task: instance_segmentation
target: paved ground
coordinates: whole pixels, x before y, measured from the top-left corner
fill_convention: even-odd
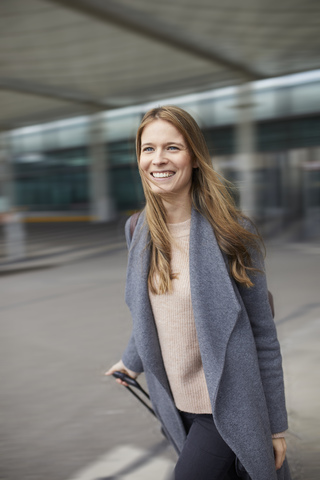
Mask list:
[[[145,479],[166,480],[175,461],[175,453],[164,441],[157,423],[127,391],[102,375],[106,368],[119,358],[130,332],[129,314],[123,300],[126,257],[123,239],[116,228],[100,237],[97,243],[92,236],[92,248],[76,248],[76,241],[71,241],[71,251],[61,250],[59,255],[40,255],[44,242],[39,240],[38,254],[43,257],[27,264],[2,265],[1,292],[0,402],[1,420],[0,438],[1,480],[70,480]],[[288,437],[289,453],[294,480],[318,480],[320,476],[320,431],[319,410],[320,390],[319,373],[320,297],[319,292],[320,246],[316,244],[279,244],[269,246],[267,260],[269,287],[275,295],[278,329],[283,355],[290,425]],[[80,242],[81,233],[80,229],[77,235]]]

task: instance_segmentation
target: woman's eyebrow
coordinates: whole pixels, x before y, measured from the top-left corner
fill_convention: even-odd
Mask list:
[[[185,145],[179,142],[178,142],[172,141],[174,142],[168,142],[165,144],[166,146],[169,145],[178,145],[184,147]]]
[[[164,144],[165,146],[172,145],[178,145],[182,147],[185,147],[185,145],[179,142],[171,141],[173,142],[167,142]],[[141,144],[141,148],[142,147],[149,145],[153,145],[153,143],[151,142],[147,142],[149,143],[145,143]]]

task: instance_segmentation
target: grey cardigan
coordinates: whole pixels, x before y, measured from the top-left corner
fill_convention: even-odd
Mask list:
[[[276,473],[271,434],[286,430],[288,426],[285,402],[281,354],[275,326],[268,300],[265,274],[257,274],[253,276],[254,287],[249,289],[236,284],[229,274],[226,261],[218,245],[212,228],[205,218],[193,209],[191,220],[190,243],[190,282],[192,303],[204,372],[212,405],[212,413],[217,428],[223,438],[235,453],[237,458],[253,480],[291,480],[287,461]],[[182,449],[186,436],[179,414],[174,404],[163,362],[155,324],[149,299],[147,282],[150,259],[148,247],[149,231],[142,211],[131,240],[129,219],[125,228],[129,252],[126,288],[126,301],[131,313],[133,322],[132,335],[122,358],[127,368],[137,372],[144,371],[153,407],[167,435],[178,452]],[[260,269],[264,269],[263,260],[256,254],[253,261]]]

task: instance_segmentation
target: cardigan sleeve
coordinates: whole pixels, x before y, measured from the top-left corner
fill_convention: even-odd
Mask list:
[[[134,337],[133,333],[132,333],[126,348],[122,356],[122,360],[125,366],[131,370],[137,373],[143,372],[143,366],[140,358],[136,348]],[[131,238],[130,225],[131,217],[126,221],[125,228],[125,233],[128,250],[130,247],[131,242]]]
[[[131,238],[130,227],[131,217],[129,217],[126,222],[125,225],[125,236],[128,250],[129,250],[131,242]]]
[[[140,358],[136,348],[135,342],[133,334],[131,334],[131,336],[127,346],[122,356],[122,360],[125,366],[129,369],[137,373],[142,373],[144,369],[143,370],[143,365]]]
[[[277,336],[276,328],[268,298],[268,292],[263,257],[262,253],[257,252],[253,250],[251,253],[252,262],[255,267],[262,271],[262,273],[257,272],[249,275],[255,286],[248,288],[242,284],[238,284],[239,291],[245,306],[251,325],[257,351],[260,371],[262,381],[269,415],[271,430],[272,434],[276,434],[284,431],[288,428],[285,401],[282,361],[279,342]]]

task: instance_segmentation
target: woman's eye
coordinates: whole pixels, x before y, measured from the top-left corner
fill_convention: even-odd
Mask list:
[[[143,152],[149,152],[153,150],[152,147],[145,147],[143,150]]]
[[[178,150],[178,147],[174,146],[169,146],[168,149],[171,150]]]

